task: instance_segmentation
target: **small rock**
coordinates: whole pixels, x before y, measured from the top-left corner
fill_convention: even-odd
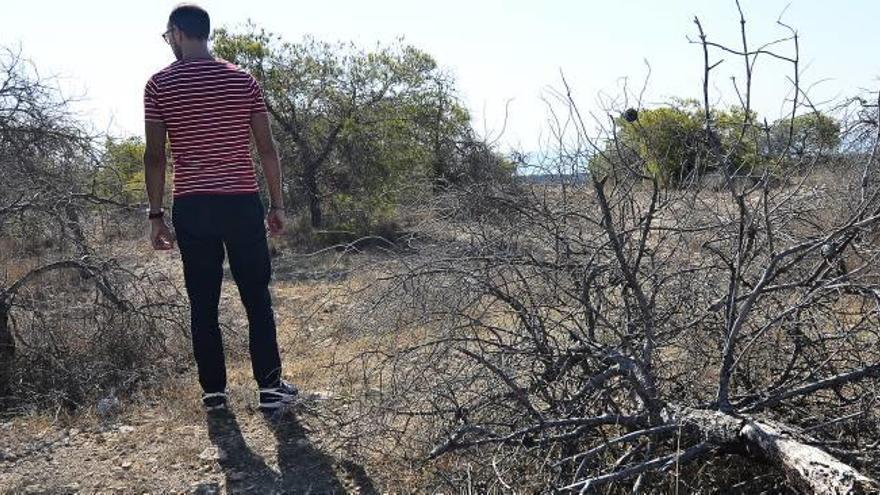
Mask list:
[[[312,400],[319,401],[327,400],[332,399],[334,395],[333,392],[325,390],[317,390],[307,394],[307,398]]]
[[[127,461],[122,462],[121,467],[126,470],[131,468],[132,466],[132,462],[127,460]]]
[[[119,427],[119,432],[124,434],[128,434],[133,432],[136,429],[132,426],[128,425],[124,425]]]
[[[216,460],[222,461],[226,459],[228,455],[224,450],[218,447],[208,447],[200,453],[198,457],[203,461]]]
[[[115,415],[119,411],[120,405],[120,401],[114,396],[109,396],[98,401],[96,409],[98,414],[104,418],[108,418]]]

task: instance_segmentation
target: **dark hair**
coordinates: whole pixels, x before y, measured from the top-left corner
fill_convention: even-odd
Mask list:
[[[188,37],[201,40],[207,40],[210,32],[210,19],[207,11],[195,4],[181,4],[173,9],[169,17],[169,23],[176,27]]]

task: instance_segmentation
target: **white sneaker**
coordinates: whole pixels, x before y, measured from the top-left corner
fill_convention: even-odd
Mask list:
[[[202,403],[206,411],[212,411],[225,410],[227,406],[227,395],[225,391],[221,392],[207,393],[202,393]]]
[[[297,388],[291,384],[282,380],[278,387],[268,388],[263,388],[259,390],[259,409],[268,410],[274,409],[295,403],[299,395]]]

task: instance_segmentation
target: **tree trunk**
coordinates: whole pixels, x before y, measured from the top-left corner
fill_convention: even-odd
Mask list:
[[[311,223],[312,228],[319,228],[323,226],[323,218],[322,214],[320,193],[317,182],[317,173],[318,165],[312,162],[306,164],[304,175],[304,182],[309,208]]]
[[[71,205],[67,205],[65,208],[65,214],[67,222],[67,225],[70,229],[77,252],[81,255],[87,254],[88,250],[86,237],[83,231],[82,225],[80,221],[80,217],[76,209]]]
[[[5,397],[11,394],[11,384],[12,378],[13,362],[15,355],[15,345],[9,325],[9,312],[10,308],[8,304],[0,301],[0,397]]]
[[[880,484],[857,471],[816,447],[802,443],[785,432],[784,428],[778,428],[768,423],[749,421],[740,433],[749,445],[756,446],[772,462],[782,468],[792,486],[805,493],[828,494],[873,494],[880,493]]]
[[[735,417],[721,412],[683,408],[672,413],[667,419],[673,422],[681,422],[683,428],[719,445],[731,445],[745,447],[748,452],[755,452],[782,470],[785,474],[791,487],[802,493],[837,495],[856,495],[880,493],[880,483],[863,475],[850,466],[843,463],[824,451],[797,439],[792,429],[768,421],[745,417]]]

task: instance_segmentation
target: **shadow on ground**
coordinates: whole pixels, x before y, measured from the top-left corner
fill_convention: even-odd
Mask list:
[[[291,411],[264,415],[264,419],[276,437],[279,472],[267,465],[263,458],[253,452],[248,446],[242,434],[235,416],[231,411],[218,412],[207,415],[208,433],[212,443],[226,454],[218,460],[225,476],[228,493],[245,494],[272,494],[276,493],[291,494],[341,494],[353,491],[366,494],[378,493],[362,468],[348,461],[340,461],[319,451],[313,447],[306,436],[305,431]],[[199,493],[219,493],[219,486],[201,486]],[[343,475],[343,482],[339,478],[340,470]]]

